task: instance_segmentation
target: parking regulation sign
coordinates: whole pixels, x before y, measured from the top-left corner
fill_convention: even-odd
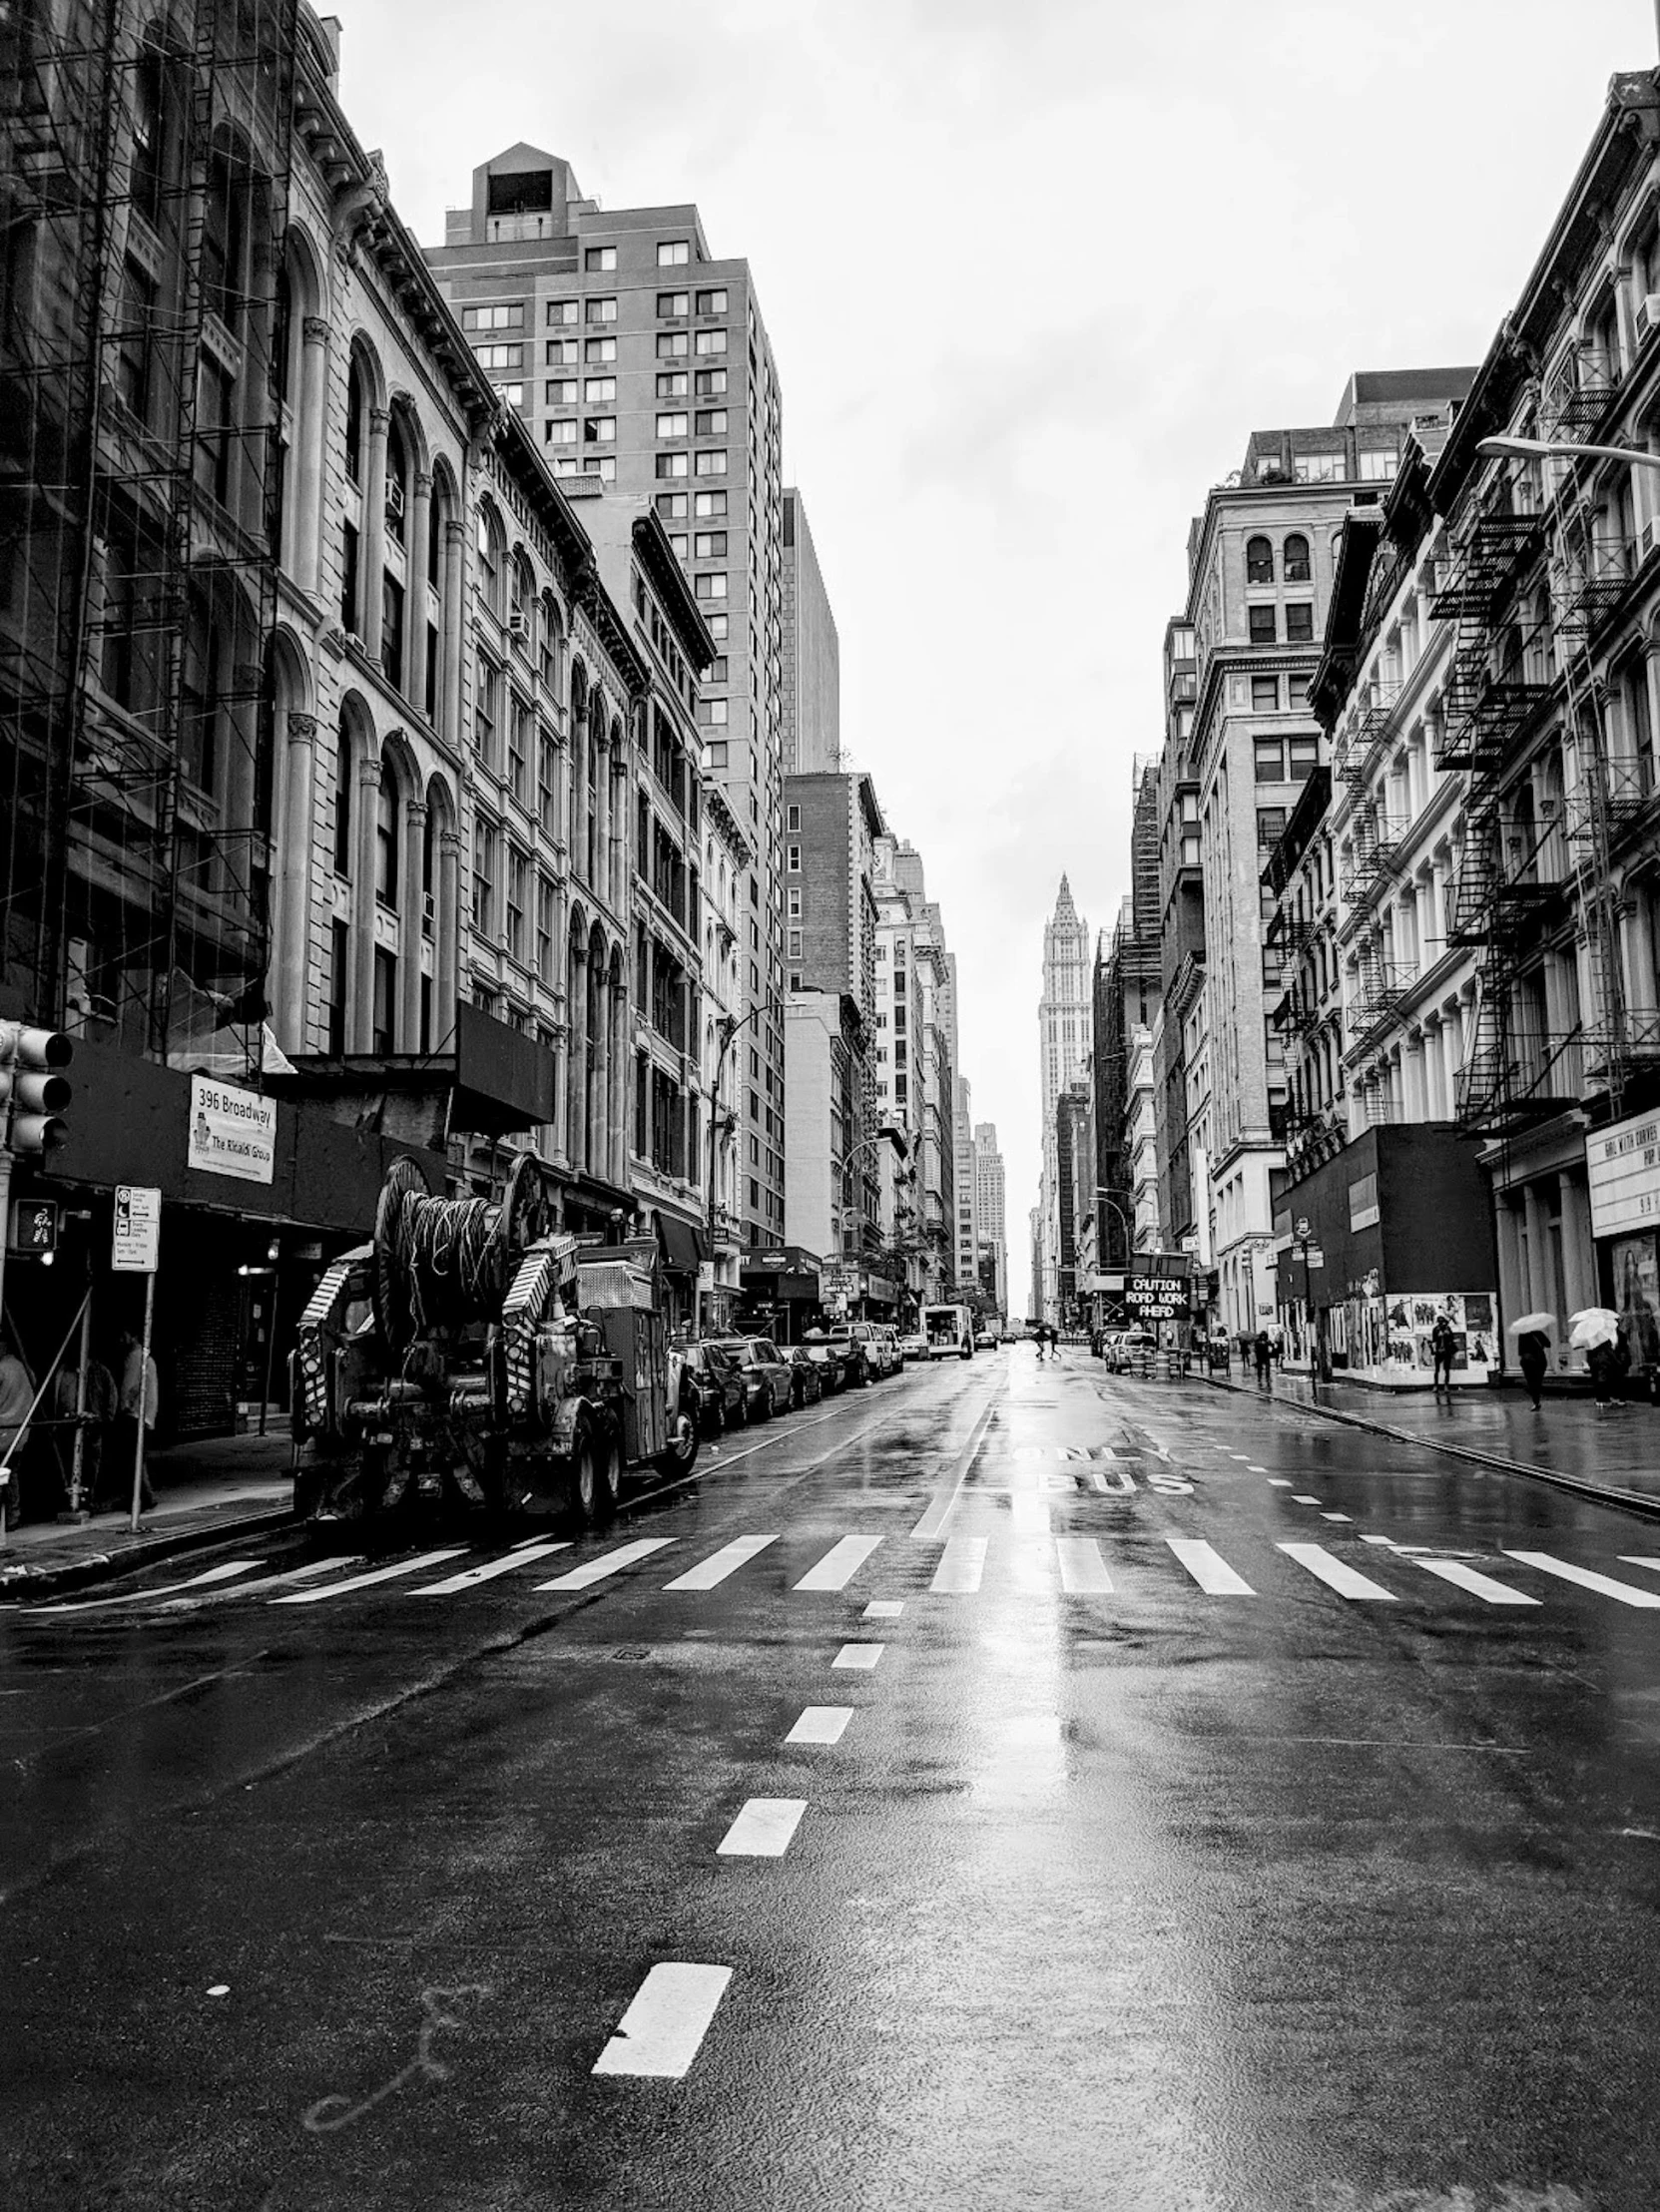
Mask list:
[[[155,1274],[158,1268],[162,1194],[158,1188],[118,1186],[115,1195],[114,1231],[111,1266],[115,1271]]]

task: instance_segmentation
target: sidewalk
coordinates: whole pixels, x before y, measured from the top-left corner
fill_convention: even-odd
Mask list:
[[[264,1437],[254,1433],[180,1444],[150,1453],[148,1464],[158,1504],[143,1516],[140,1534],[131,1534],[128,1512],[102,1512],[86,1522],[29,1521],[7,1530],[5,1550],[0,1550],[0,1597],[39,1596],[119,1574],[176,1553],[283,1526],[291,1514],[290,1441],[285,1417]]]
[[[1535,1478],[1660,1517],[1660,1408],[1631,1398],[1602,1413],[1588,1395],[1546,1393],[1542,1410],[1535,1413],[1521,1387],[1470,1386],[1436,1394],[1427,1391],[1382,1394],[1352,1382],[1311,1383],[1306,1377],[1275,1372],[1271,1389],[1262,1390],[1251,1376],[1199,1375],[1194,1379],[1252,1397],[1267,1396],[1312,1409],[1345,1424]]]

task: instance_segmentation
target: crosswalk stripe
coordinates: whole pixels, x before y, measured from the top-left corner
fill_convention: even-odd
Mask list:
[[[1441,1579],[1479,1597],[1489,1604],[1505,1606],[1535,1606],[1541,1603],[1538,1599],[1496,1581],[1459,1561],[1419,1556],[1415,1563]]]
[[[866,1606],[861,1617],[868,1619],[895,1619],[901,1616],[904,1602],[895,1600],[872,1600]]]
[[[1176,1558],[1207,1595],[1236,1595],[1255,1596],[1257,1592],[1220,1555],[1209,1542],[1203,1540],[1167,1537],[1165,1541]]]
[[[179,1592],[225,1582],[253,1572],[262,1562],[256,1559],[225,1561],[184,1581],[136,1592],[125,1592],[118,1595],[28,1609],[43,1612],[64,1612],[149,1602]]]
[[[505,1555],[475,1567],[463,1570],[430,1584],[422,1585],[409,1594],[439,1596],[451,1595],[520,1568],[531,1565],[541,1558],[559,1550],[571,1547],[567,1541],[539,1540],[533,1543],[517,1545]]]
[[[1113,1584],[1096,1539],[1071,1537],[1056,1539],[1056,1550],[1063,1590],[1075,1594],[1099,1594],[1112,1591]]]
[[[241,1598],[257,1592],[265,1592],[282,1585],[311,1581],[324,1574],[335,1573],[363,1564],[361,1554],[308,1561],[297,1567],[260,1576],[251,1581],[239,1581],[235,1585],[218,1589],[211,1593],[211,1600],[215,1602]],[[195,1607],[211,1602],[208,1595],[199,1598],[174,1601],[182,1608]]]
[[[930,1587],[931,1591],[949,1594],[973,1594],[980,1587],[989,1540],[983,1537],[956,1537],[947,1540]]]
[[[744,1805],[717,1849],[717,1856],[783,1857],[806,1809],[807,1800],[751,1799]]]
[[[785,1739],[788,1744],[832,1744],[838,1742],[852,1716],[853,1708],[810,1706],[805,1708]]]
[[[1558,1559],[1544,1553],[1503,1547],[1507,1556],[1545,1572],[1633,1607],[1650,1609],[1660,1607],[1660,1595]]]
[[[840,1539],[794,1586],[796,1590],[825,1591],[840,1590],[883,1540],[879,1535],[872,1537],[847,1536]]]
[[[731,1967],[678,1961],[654,1964],[592,2068],[594,2073],[683,2079],[694,2060],[732,1976]]]
[[[871,1671],[877,1666],[886,1646],[878,1642],[856,1642],[842,1645],[831,1663],[832,1668],[856,1671]]]
[[[689,1570],[664,1586],[667,1591],[695,1590],[700,1591],[714,1588],[763,1550],[778,1540],[776,1533],[746,1536],[732,1541]]]
[[[658,1537],[637,1540],[620,1546],[564,1574],[533,1586],[538,1591],[583,1589],[601,1581],[676,1541],[672,1538]]]
[[[1316,1543],[1282,1542],[1277,1546],[1298,1564],[1346,1598],[1391,1602],[1395,1602],[1394,1594],[1360,1573]]]
[[[418,1572],[464,1554],[469,1547],[462,1545],[435,1550],[314,1589],[291,1592],[270,1600],[273,1605],[311,1605]]]
[[[1632,1564],[1655,1570],[1660,1570],[1660,1557],[1649,1555],[1636,1555],[1626,1554],[1620,1556],[1623,1563]]]

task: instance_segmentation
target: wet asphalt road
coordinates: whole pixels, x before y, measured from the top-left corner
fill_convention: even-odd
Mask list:
[[[1650,2212],[1659,2200],[1660,1527],[1268,1403],[1109,1378],[1078,1352],[1042,1369],[1025,1347],[900,1377],[730,1441],[690,1486],[570,1548],[530,1555],[440,1530],[421,1548],[454,1557],[318,1564],[294,1542],[180,1562],[49,1611],[0,1610],[7,1801],[0,1833],[0,2203],[9,2208],[677,2207],[677,2212],[1028,2206],[1095,2212]]]

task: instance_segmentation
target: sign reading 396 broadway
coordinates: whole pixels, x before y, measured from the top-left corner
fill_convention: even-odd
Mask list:
[[[188,1151],[188,1166],[219,1175],[269,1185],[273,1184],[277,1112],[277,1102],[202,1075],[193,1076]]]
[[[1600,1238],[1660,1226],[1660,1116],[1651,1112],[1589,1134],[1585,1141],[1588,1187],[1593,1235]]]

